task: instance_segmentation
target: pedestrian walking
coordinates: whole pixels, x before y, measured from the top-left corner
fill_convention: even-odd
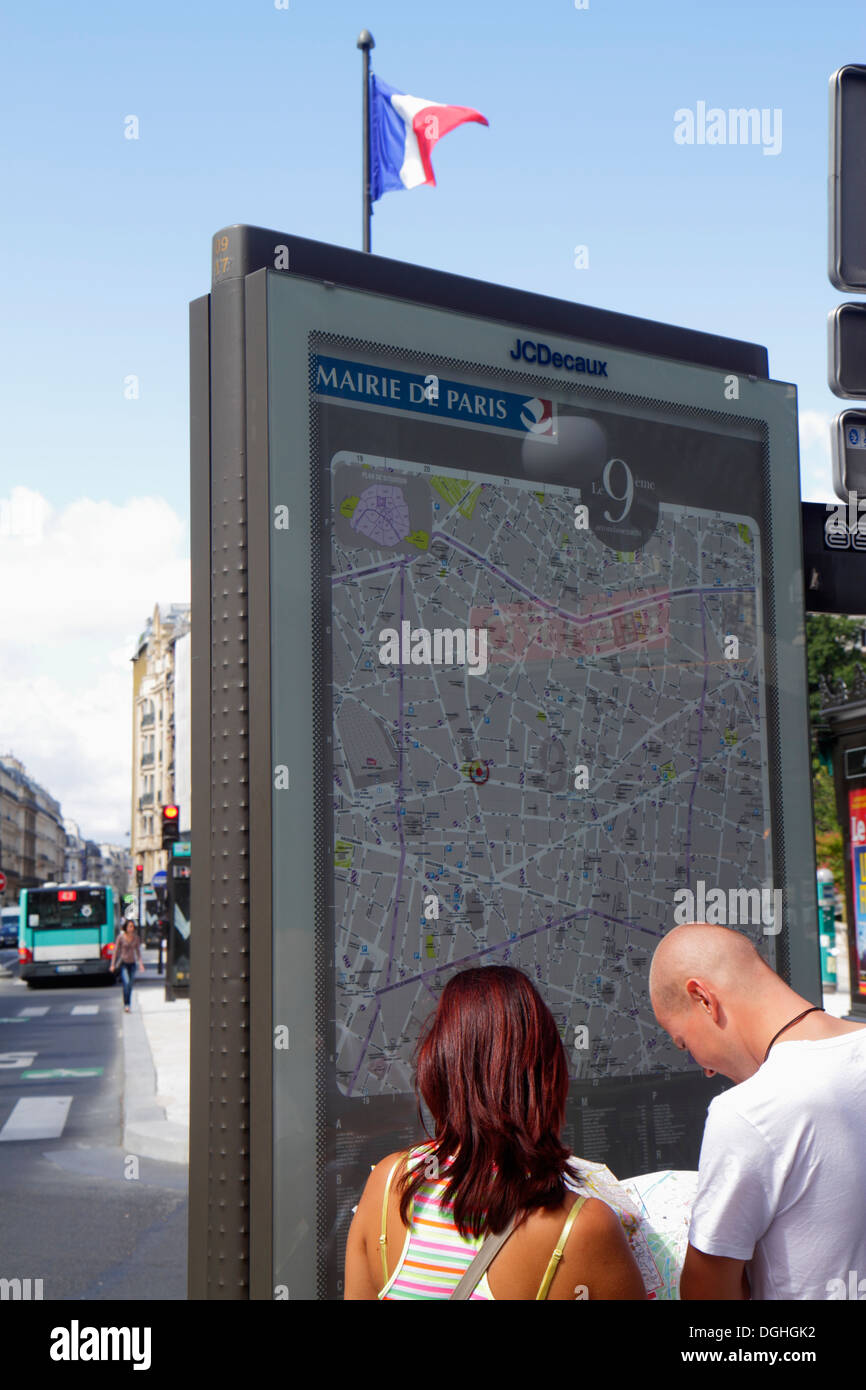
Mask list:
[[[141,941],[133,919],[127,919],[115,943],[111,967],[112,974],[119,968],[122,982],[125,1012],[130,1012],[132,987],[138,964],[144,969],[144,964],[141,953]]]

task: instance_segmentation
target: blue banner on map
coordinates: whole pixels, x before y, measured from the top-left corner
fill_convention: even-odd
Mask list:
[[[555,412],[552,400],[454,381],[434,374],[413,373],[326,356],[316,358],[315,390],[318,395],[395,410],[408,411],[424,415],[555,439]]]

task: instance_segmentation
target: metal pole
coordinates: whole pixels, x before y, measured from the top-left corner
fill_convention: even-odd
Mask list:
[[[362,70],[363,94],[363,172],[362,199],[362,248],[364,252],[371,252],[371,227],[372,207],[370,179],[370,51],[376,44],[370,32],[364,28],[359,35],[356,46],[363,51]]]

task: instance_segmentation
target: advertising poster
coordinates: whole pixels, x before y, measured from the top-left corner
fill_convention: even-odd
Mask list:
[[[852,982],[852,994],[866,995],[866,788],[849,789],[849,816],[851,843],[853,906],[854,921],[852,927],[854,933],[857,974],[856,980]]]

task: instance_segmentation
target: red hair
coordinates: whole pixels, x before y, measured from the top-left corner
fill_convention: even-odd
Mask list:
[[[433,1159],[446,1182],[446,1199],[452,1203],[454,1219],[461,1236],[500,1232],[515,1213],[561,1206],[566,1194],[563,1174],[570,1154],[559,1139],[569,1085],[566,1056],[553,1016],[527,975],[509,966],[490,966],[457,972],[448,982],[418,1047],[415,1089],[431,1113],[436,1127],[433,1145],[411,1174],[403,1174],[400,1216],[407,1226],[412,1198],[428,1177]]]

